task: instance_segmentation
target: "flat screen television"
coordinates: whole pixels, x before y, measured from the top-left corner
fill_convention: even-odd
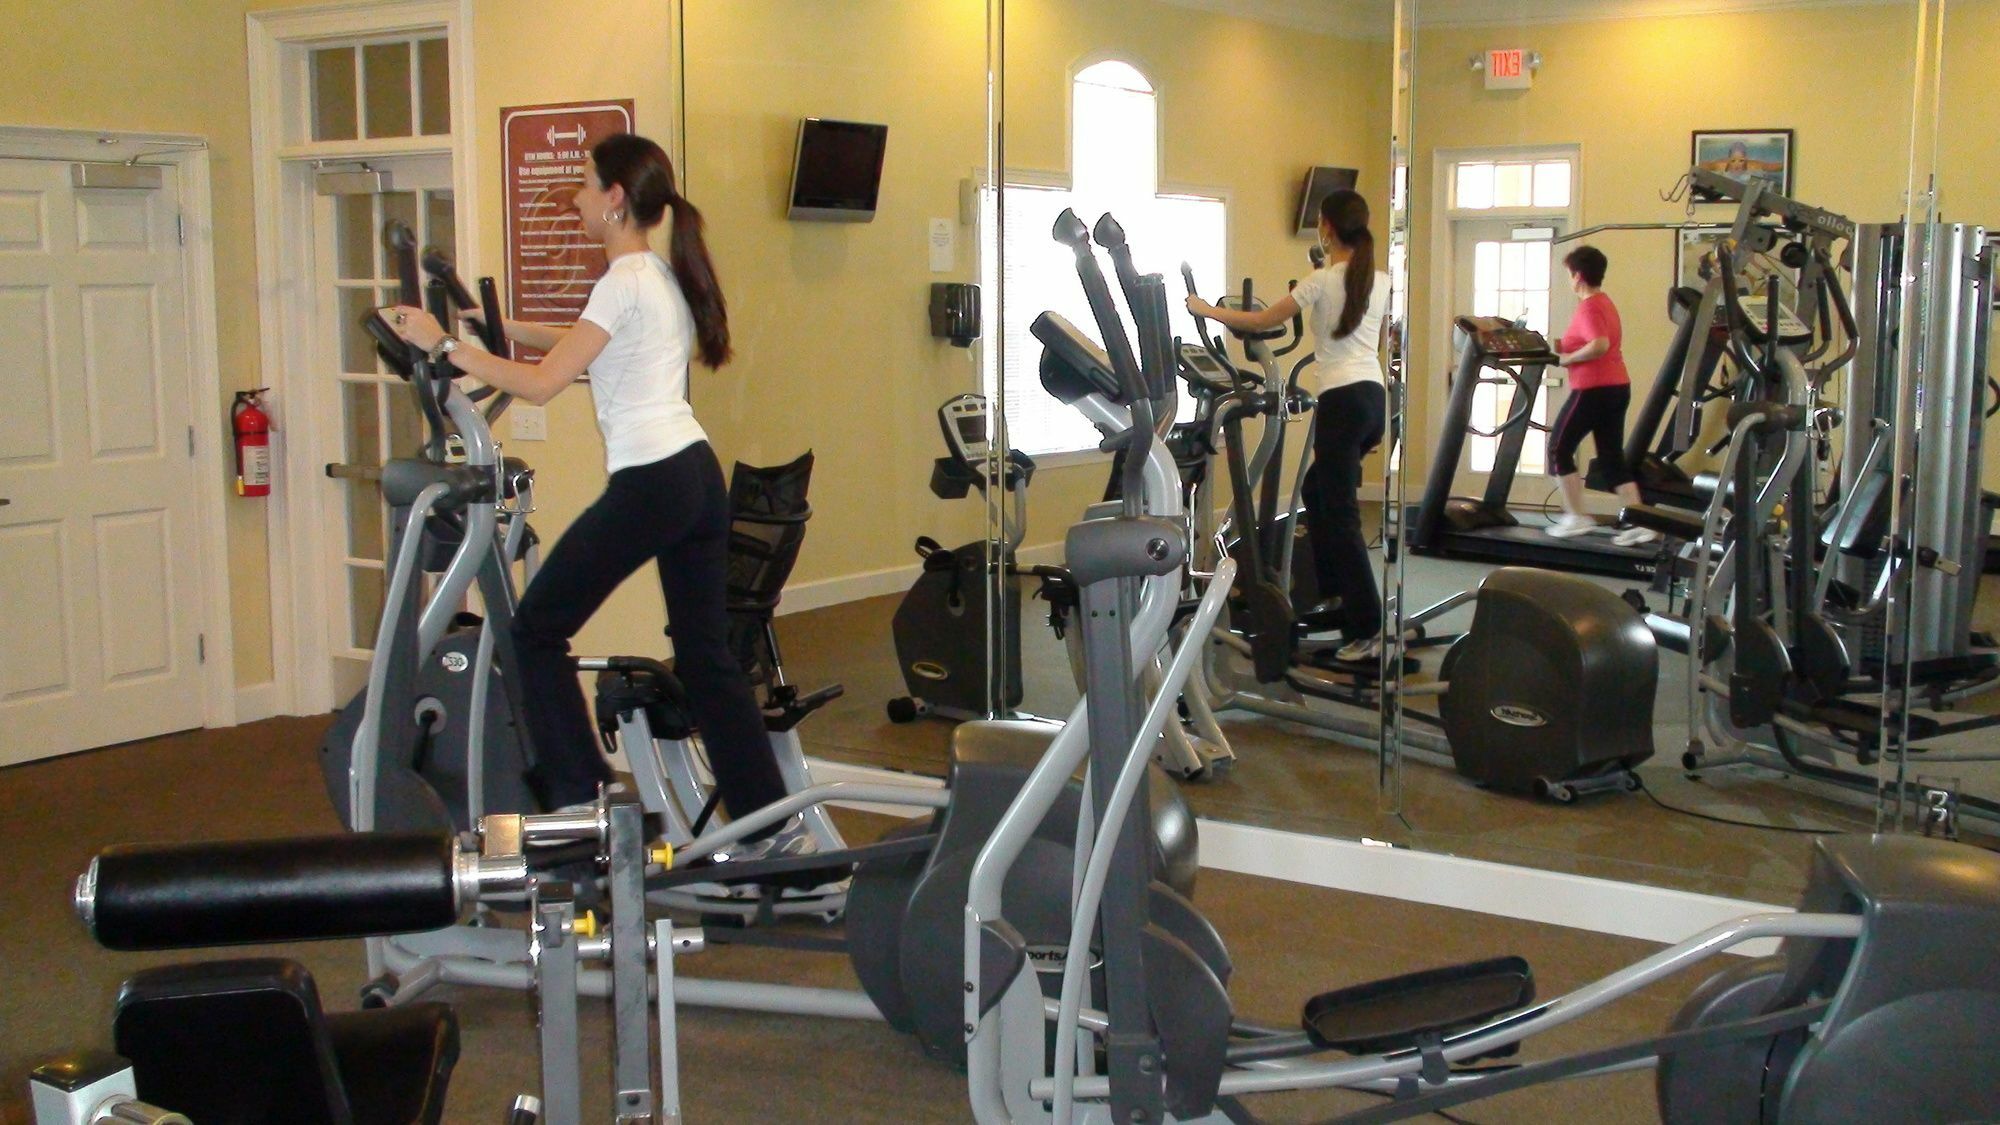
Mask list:
[[[788,217],[795,220],[867,222],[873,218],[877,204],[886,145],[887,125],[839,121],[807,117],[800,121],[790,195]]]
[[[1320,206],[1325,197],[1336,190],[1354,188],[1358,178],[1358,169],[1316,166],[1309,170],[1302,185],[1297,215],[1296,230],[1299,235],[1310,235],[1317,229]]]

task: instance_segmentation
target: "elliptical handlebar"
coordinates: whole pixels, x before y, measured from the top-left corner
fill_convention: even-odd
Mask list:
[[[1110,295],[1109,288],[1094,254],[1090,231],[1071,208],[1065,208],[1053,223],[1051,235],[1054,240],[1070,248],[1075,258],[1076,266],[1090,309],[1103,337],[1105,348],[1123,393],[1134,401],[1144,397],[1144,385],[1130,339]]]

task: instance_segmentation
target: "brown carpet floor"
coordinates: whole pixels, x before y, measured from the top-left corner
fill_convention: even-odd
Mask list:
[[[0,899],[10,907],[0,918],[0,1123],[26,1125],[25,1072],[40,1059],[75,1046],[104,1044],[117,983],[139,967],[181,957],[106,953],[90,942],[70,913],[70,883],[97,849],[115,842],[257,837],[336,830],[313,755],[326,718],[272,719],[225,731],[195,731],[0,770]],[[1372,758],[1290,725],[1241,717],[1226,720],[1241,759],[1231,773],[1184,788],[1201,815],[1304,832],[1377,838],[1489,859],[1782,903],[1796,896],[1810,838],[1720,825],[1669,812],[1640,798],[1613,798],[1564,809],[1480,792],[1449,771],[1412,764],[1401,816],[1380,810]],[[1261,1023],[1292,1023],[1306,994],[1375,977],[1511,951],[1531,958],[1546,996],[1577,986],[1649,952],[1644,942],[1207,871],[1198,897],[1235,953],[1238,1012]],[[685,1105],[691,1122],[967,1121],[962,1078],[881,1025],[691,1010],[682,1019]],[[839,680],[848,692],[802,727],[811,754],[926,773],[940,773],[950,728],[930,720],[899,727],[884,719],[883,701],[904,692],[886,627],[896,599],[880,598],[785,617],[779,622],[793,679],[809,688]],[[1868,813],[1771,774],[1750,771],[1697,783],[1682,778],[1672,762],[1685,735],[1667,668],[1657,715],[1660,756],[1646,771],[1650,786],[1668,803],[1737,819],[1793,826],[1865,829]],[[451,1122],[498,1122],[512,1096],[536,1084],[533,1014],[521,995],[454,988],[466,1045],[453,1084]],[[1653,1121],[1649,1075],[1634,1074],[1518,1093],[1468,1107],[1459,1115],[1475,1122]],[[1683,978],[1532,1043],[1525,1054],[1533,1059],[1657,1031],[1696,980]],[[681,973],[851,986],[840,959],[739,948],[714,950],[681,964]],[[1066,661],[1029,604],[1023,640],[1028,709],[1059,714],[1073,698]],[[364,976],[353,942],[285,947],[316,974],[329,1007],[350,1006]],[[1251,1107],[1273,1121],[1310,1121],[1369,1100],[1360,1094],[1314,1094],[1254,1098]],[[584,1024],[590,1114],[608,1112],[608,1022],[595,1013]]]

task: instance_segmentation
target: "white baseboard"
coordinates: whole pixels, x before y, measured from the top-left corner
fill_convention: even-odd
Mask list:
[[[239,686],[235,694],[235,723],[241,724],[285,714],[279,686],[274,680],[263,683]]]
[[[1747,914],[1791,911],[1788,907],[1517,866],[1385,845],[1261,828],[1203,818],[1198,821],[1201,865],[1206,868],[1668,944]],[[843,781],[940,787],[935,777],[809,758],[810,773],[816,783]],[[1731,951],[1746,956],[1767,956],[1778,949],[1775,938],[1739,944]],[[870,805],[852,805],[871,812],[908,818],[909,809]]]
[[[922,562],[907,565],[787,585],[777,612],[780,616],[838,605],[868,598],[902,593],[910,588],[922,571]],[[1021,547],[1015,554],[1019,565],[1059,564],[1062,557],[1062,542],[1056,542]]]
[[[1792,908],[1657,887],[1491,862],[1374,843],[1329,838],[1203,819],[1198,821],[1202,866],[1252,875],[1669,944],[1745,914],[1788,911]],[[1777,951],[1775,939],[1738,944],[1731,952],[1761,957]]]

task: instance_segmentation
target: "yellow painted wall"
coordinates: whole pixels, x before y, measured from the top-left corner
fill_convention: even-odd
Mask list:
[[[1300,182],[1309,167],[1319,164],[1354,167],[1362,172],[1358,187],[1376,206],[1378,235],[1385,235],[1388,144],[1388,41],[1380,40],[1347,39],[1146,0],[1010,0],[1007,6],[1006,115],[1008,164],[1017,169],[1068,172],[1068,82],[1079,60],[1112,54],[1135,64],[1154,84],[1164,120],[1161,141],[1162,182],[1228,190],[1231,203],[1227,238],[1230,278],[1254,277],[1266,293],[1303,274],[1309,238],[1296,237],[1291,227]],[[1043,471],[1035,479],[1030,524],[1030,544],[1058,542],[1071,521],[1102,494],[1108,465],[1098,462]],[[1170,300],[1182,297],[1179,281],[1169,279]],[[1032,294],[1008,294],[1009,302],[1035,299]]]
[[[983,162],[987,143],[985,0],[848,0],[835,8],[812,0],[691,0],[686,4],[687,194],[703,210],[730,307],[736,360],[718,373],[696,371],[693,405],[725,456],[770,465],[814,449],[813,517],[794,583],[913,565],[912,541],[922,533],[953,542],[978,535],[982,520],[977,503],[939,501],[927,491],[932,460],[943,453],[934,410],[949,396],[979,389],[978,349],[960,349],[930,336],[927,307],[933,281],[978,281],[976,228],[959,224],[961,186]],[[878,210],[868,223],[789,221],[786,212],[799,120],[806,115],[887,124],[887,145]],[[933,218],[949,219],[957,232],[952,271],[932,273],[927,238]]]
[[[247,10],[287,7],[285,0],[217,0],[195,5],[150,3],[145,0],[80,0],[76,3],[15,5],[8,17],[6,80],[0,83],[0,123],[19,126],[189,133],[210,141],[221,399],[209,407],[206,422],[225,434],[232,391],[260,385],[252,175],[250,164],[245,18]],[[203,482],[226,493],[236,674],[240,683],[252,684],[270,679],[272,647],[265,504],[235,497],[230,480]]]
[[[1451,310],[1431,304],[1434,288],[1449,284],[1432,253],[1434,158],[1439,149],[1501,145],[1580,144],[1582,223],[1680,220],[1684,209],[1659,199],[1689,164],[1691,130],[1786,127],[1795,130],[1795,188],[1798,198],[1860,221],[1885,221],[1901,214],[1907,174],[1916,35],[1915,5],[1899,3],[1685,17],[1457,28],[1422,27],[1417,35],[1413,179],[1412,300],[1412,467],[1426,467],[1435,435],[1428,413],[1444,384]],[[1664,299],[1673,276],[1673,234],[1666,232],[1613,232],[1591,238],[1612,262],[1606,287],[1620,306],[1636,404],[1650,385],[1671,330]],[[1544,63],[1529,91],[1487,91],[1467,60],[1487,48],[1521,47],[1542,52]],[[1730,208],[1706,205],[1697,216],[1727,222]]]

